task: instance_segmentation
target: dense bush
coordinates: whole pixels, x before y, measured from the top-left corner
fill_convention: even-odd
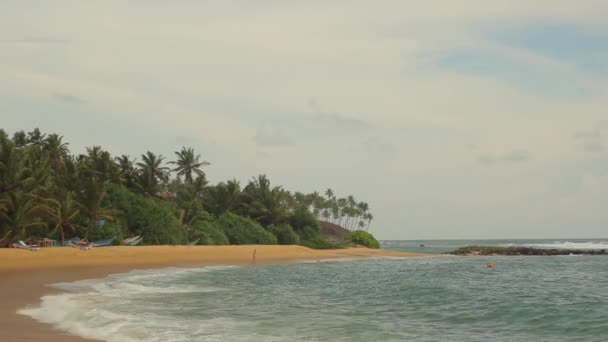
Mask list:
[[[284,245],[297,245],[300,241],[299,235],[295,233],[291,226],[285,224],[277,226],[272,225],[267,229],[276,236],[279,244]]]
[[[349,234],[348,239],[353,243],[371,248],[377,249],[381,247],[379,243],[370,233],[360,230],[353,232]]]
[[[170,208],[162,202],[133,193],[121,186],[114,186],[109,189],[107,200],[113,205],[111,206],[120,212],[131,235],[143,235],[145,244],[181,244],[185,242],[185,235],[181,225]]]
[[[299,236],[301,241],[313,240],[320,237],[320,225],[317,219],[306,207],[297,208],[289,218],[289,224],[293,229]]]
[[[312,239],[301,242],[300,244],[306,247],[307,247],[315,249],[333,249],[337,247],[329,241],[324,238],[320,236],[316,236],[318,237]]]
[[[228,212],[220,217],[217,222],[218,226],[224,231],[229,240],[230,244],[238,245],[255,244],[277,244],[277,239],[273,234],[266,230],[256,222],[250,219]]]
[[[200,221],[191,226],[191,239],[194,240],[199,239],[197,245],[229,245],[229,240],[222,228],[218,226],[219,225],[212,221]]]

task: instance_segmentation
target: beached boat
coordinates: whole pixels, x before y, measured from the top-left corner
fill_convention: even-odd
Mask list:
[[[116,238],[117,237],[111,237],[113,238],[101,240],[95,241],[89,244],[92,245],[94,247],[99,247],[108,246],[112,244]]]
[[[121,242],[121,245],[130,245],[134,242],[141,239],[141,236],[139,235],[133,237],[125,239]]]
[[[125,244],[123,241],[123,245],[130,246],[134,246],[138,245],[143,241],[143,237],[139,237],[135,240],[129,241],[129,242]]]

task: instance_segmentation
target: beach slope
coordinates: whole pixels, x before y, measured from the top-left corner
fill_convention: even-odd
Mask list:
[[[47,284],[102,277],[112,273],[127,272],[136,269],[176,266],[197,266],[223,264],[253,264],[253,254],[255,250],[256,264],[278,263],[302,260],[315,260],[337,258],[394,257],[424,256],[423,254],[361,248],[352,248],[332,250],[315,250],[300,246],[246,245],[248,246],[146,246],[128,247],[122,246],[98,248],[90,250],[82,250],[70,247],[42,249],[34,252],[16,249],[0,249],[0,291],[2,298],[0,305],[0,329],[2,336],[0,340],[9,342],[36,341],[64,341],[69,342],[86,341],[78,337],[68,336],[54,330],[49,326],[39,323],[28,317],[16,314],[17,309],[37,304],[42,296],[53,291]]]

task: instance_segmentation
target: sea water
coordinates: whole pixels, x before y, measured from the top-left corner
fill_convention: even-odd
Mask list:
[[[131,272],[99,279],[52,285],[64,292],[43,297],[40,305],[23,309],[19,312],[72,334],[114,342],[153,341],[501,341],[608,341],[608,258],[604,256],[574,256],[466,257],[435,255],[421,258],[394,258],[366,260],[325,260],[266,266],[215,266],[186,269],[174,268]],[[437,252],[470,243],[466,241],[387,241],[382,246],[400,249],[423,249]],[[582,244],[602,246],[606,241],[494,241],[499,245],[563,245]],[[488,261],[497,265],[491,270],[485,266]]]

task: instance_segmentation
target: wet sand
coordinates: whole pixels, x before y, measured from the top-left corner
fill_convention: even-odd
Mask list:
[[[9,342],[34,341],[59,341],[74,342],[90,341],[79,337],[66,335],[48,325],[39,323],[29,317],[17,314],[16,311],[29,305],[35,305],[39,303],[41,296],[55,291],[48,284],[103,277],[109,274],[126,272],[130,270],[174,266],[198,266],[224,264],[253,264],[253,251],[256,250],[256,264],[280,263],[293,261],[338,258],[387,257],[402,257],[423,256],[424,254],[360,248],[353,248],[334,250],[314,250],[300,246],[266,246],[166,246],[108,247],[98,248],[86,251],[70,247],[42,249],[35,252],[16,249],[0,249],[0,292],[2,300],[0,304],[0,340]]]

